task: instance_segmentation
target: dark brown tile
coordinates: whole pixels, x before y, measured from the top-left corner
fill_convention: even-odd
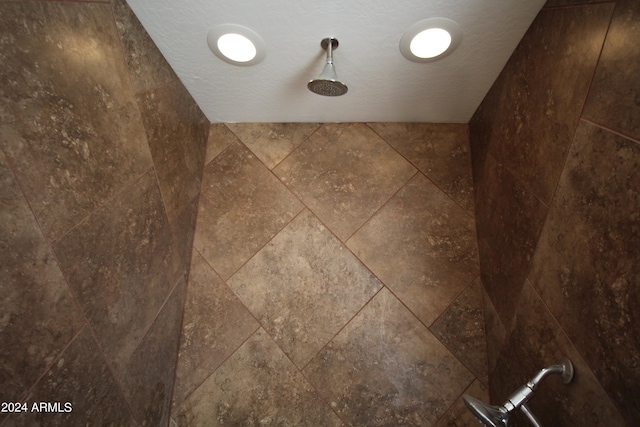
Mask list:
[[[166,426],[169,421],[169,417],[180,333],[186,287],[186,283],[183,279],[174,289],[152,325],[140,344],[125,366],[123,370],[118,376],[120,381],[123,386],[124,394],[132,408],[133,414],[140,424],[146,426]]]
[[[640,73],[640,45],[636,42],[640,37],[640,3],[632,0],[618,0],[613,18],[611,23],[585,107],[583,117],[587,118],[640,141],[640,81],[637,77]]]
[[[211,269],[197,252],[194,252],[190,275],[181,337],[180,348],[173,400],[174,415],[186,397],[192,392],[210,375],[250,336],[257,330],[259,324],[228,287]]]
[[[496,162],[490,155],[485,162],[485,170],[476,190],[479,202],[476,208],[477,235],[483,284],[503,324],[508,326],[515,309],[515,305],[529,269],[530,261],[547,213],[548,208],[534,195],[508,170]]]
[[[0,141],[13,161],[19,178],[38,220],[47,236],[53,241],[115,194],[125,184],[140,176],[152,166],[144,128],[130,86],[129,77],[109,4],[41,2],[0,3],[0,39],[5,40],[0,46],[1,61],[0,78],[3,83],[3,101],[0,107]]]
[[[210,125],[180,81],[177,80],[169,84],[137,96],[144,124],[147,130],[147,136],[159,183],[168,217],[171,222],[175,221],[185,207],[196,198],[200,191],[206,147],[207,133]]]
[[[111,0],[117,28],[119,32],[134,91],[138,93],[177,79],[176,75],[126,2],[125,0]]]
[[[342,240],[346,239],[374,213],[415,173],[415,168],[398,154],[365,124],[325,124],[273,170],[289,188],[293,190],[330,230]]]
[[[304,377],[277,347],[261,328],[185,401],[176,419],[178,426],[236,426],[267,425],[313,427],[342,425],[341,421],[320,398]]]
[[[559,7],[566,6],[577,6],[585,4],[598,3],[602,3],[603,1],[607,1],[612,2],[616,0],[547,0],[543,8]]]
[[[385,287],[302,371],[341,418],[350,426],[395,425],[419,426],[432,425],[473,381],[473,375],[400,303]]]
[[[517,175],[524,185],[546,203],[550,203],[584,104],[614,5],[605,3],[591,6],[542,10],[534,21],[491,90],[503,94],[499,99],[500,107],[492,121],[490,152],[500,163]]]
[[[488,384],[487,357],[487,346],[485,336],[485,325],[482,301],[482,292],[480,280],[478,277],[468,289],[467,288],[429,329],[475,376],[485,384]]]
[[[231,123],[226,126],[271,170],[321,126],[316,123]]]
[[[370,127],[411,162],[430,179],[465,209],[469,212],[473,212],[473,185],[471,171],[471,164],[468,125],[464,124],[457,124],[397,123],[369,123]]]
[[[0,212],[0,302],[0,382],[0,401],[5,402],[19,400],[72,339],[86,321],[65,280],[45,239],[40,232],[39,227],[8,165],[4,154],[0,150],[0,199],[2,208]]]
[[[341,244],[309,211],[305,210],[227,281],[229,285],[280,347],[298,367],[303,367],[362,307],[382,286],[372,273]]]
[[[562,381],[560,375],[552,375],[541,383],[529,405],[543,425],[572,426],[626,426],[624,420],[590,370],[553,318],[528,281],[523,289],[514,320],[497,364],[498,369],[492,373],[490,387],[493,404],[503,404],[510,395],[532,378],[541,369],[558,363],[562,357],[568,357],[574,365],[575,375],[572,382],[565,385]],[[531,425],[522,417],[517,417],[522,422],[513,424],[519,426]]]
[[[211,124],[208,137],[205,161],[205,166],[209,164],[213,159],[234,143],[238,141],[237,137],[229,130],[225,124],[219,123],[215,124]]]
[[[291,220],[303,207],[296,197],[243,145],[236,143],[219,156],[205,168],[204,179],[198,217],[195,240],[195,247],[207,261],[224,280],[228,278]]]
[[[537,249],[532,264],[531,278],[550,309],[628,420],[640,420],[640,353],[640,331],[637,326],[640,322],[640,294],[638,288],[640,249],[640,145],[585,122],[581,122]]]
[[[44,375],[26,399],[31,410],[33,403],[45,402],[60,403],[62,412],[30,412],[11,417],[2,425],[7,427],[22,426],[83,426],[90,425],[119,426],[137,426],[123,397],[88,328],[85,328]],[[72,407],[67,407],[68,402]]]
[[[487,350],[488,368],[489,376],[493,372],[503,344],[506,337],[506,330],[489,296],[483,286],[483,307],[485,318],[485,332],[487,344]]]
[[[129,359],[169,293],[172,284],[168,282],[167,273],[170,269],[172,252],[171,231],[167,222],[155,176],[151,171],[110,203],[99,210],[54,245],[54,249],[60,261],[61,268],[86,314],[109,361],[116,372],[120,371]]]
[[[472,413],[467,408],[461,396],[448,410],[442,418],[436,423],[434,427],[477,427],[480,425]],[[476,379],[464,393],[482,401],[488,403],[489,401],[489,394],[488,389]]]
[[[179,217],[170,225],[172,233],[174,251],[172,255],[173,261],[168,275],[170,284],[174,284],[182,277],[187,278],[193,249],[193,244],[198,211],[199,199],[198,197],[183,209]]]
[[[347,246],[383,281],[426,325],[430,325],[451,303],[455,298],[478,274],[475,226],[471,217],[432,183],[419,173],[406,185],[347,242]]]

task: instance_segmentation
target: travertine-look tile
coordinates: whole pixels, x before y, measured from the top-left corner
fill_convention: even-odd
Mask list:
[[[350,426],[396,425],[419,426],[432,425],[474,380],[473,375],[404,307],[385,287],[368,304],[304,369],[304,373],[342,419]]]
[[[211,124],[207,141],[207,146],[205,160],[205,166],[209,164],[213,159],[234,143],[238,141],[237,137],[229,130],[225,124],[218,123],[216,124]]]
[[[636,42],[640,37],[640,3],[633,0],[618,0],[613,18],[611,23],[585,107],[584,117],[636,139],[640,141],[640,81],[637,77],[640,73],[640,44]]]
[[[187,278],[190,265],[198,211],[199,197],[196,197],[190,204],[186,206],[178,218],[170,224],[174,249],[172,267],[168,275],[170,284],[174,284],[182,277]]]
[[[498,314],[489,296],[483,286],[483,307],[485,318],[485,335],[487,347],[488,371],[490,376],[496,367],[496,363],[500,353],[503,344],[506,338],[507,331]]]
[[[204,178],[195,238],[195,247],[207,261],[224,280],[228,278],[291,220],[303,207],[297,198],[246,148],[238,143],[226,150],[205,168]]]
[[[476,194],[480,202],[476,208],[477,235],[482,271],[482,282],[503,324],[509,325],[514,312],[519,294],[524,283],[538,238],[548,211],[547,207],[518,180],[517,176],[497,162],[490,154],[486,159],[481,181],[477,183]]]
[[[122,369],[142,338],[169,293],[172,284],[168,282],[167,273],[171,268],[172,248],[171,230],[167,222],[155,175],[151,171],[107,205],[97,211],[53,246],[62,270],[80,303],[110,363],[117,373]]]
[[[147,137],[169,221],[174,222],[180,214],[200,192],[208,129],[208,122],[185,88],[178,79],[168,84],[136,96],[147,132]]]
[[[530,276],[549,308],[628,420],[640,420],[640,397],[637,386],[640,382],[640,295],[638,288],[640,271],[640,145],[583,121],[578,129],[563,175],[533,259]]]
[[[490,91],[500,93],[499,97],[489,94],[491,100],[498,98],[500,107],[492,118],[489,149],[496,160],[518,176],[526,188],[546,203],[550,203],[587,95],[593,74],[606,34],[615,3],[605,3],[586,7],[573,7],[541,10]]]
[[[465,209],[469,212],[473,212],[473,185],[471,171],[471,164],[468,125],[462,124],[396,123],[369,123],[368,125],[386,141],[410,161],[430,179]]]
[[[151,168],[152,163],[145,132],[130,86],[128,74],[110,5],[67,2],[2,2],[0,6],[0,81],[6,82],[1,88],[3,101],[0,105],[0,140],[15,165],[16,171],[37,218],[50,241],[58,238],[130,182]]]
[[[316,123],[231,123],[226,126],[271,170],[321,126]]]
[[[125,0],[111,0],[116,24],[121,40],[134,92],[138,93],[178,79],[173,70],[162,55]]]
[[[259,326],[257,322],[223,281],[215,274],[198,253],[194,252],[190,274],[180,343],[180,347],[173,399],[174,412],[189,394],[195,389],[227,359]]]
[[[137,426],[115,380],[101,354],[98,346],[94,341],[89,329],[85,328],[43,376],[26,400],[30,405],[36,402],[60,402],[63,412],[30,412],[11,417],[2,425],[7,427],[28,426],[80,426],[95,425],[133,427]],[[71,412],[64,412],[66,402],[71,403]]]
[[[553,375],[544,380],[529,405],[543,425],[571,426],[620,427],[627,425],[622,417],[586,364],[564,334],[534,290],[527,280],[517,304],[518,309],[501,354],[497,364],[499,368],[492,372],[490,383],[492,401],[497,404],[501,404],[517,389],[531,379],[541,369],[547,366],[557,364],[562,357],[568,357],[574,365],[575,373],[573,381],[565,386],[559,375]],[[523,416],[517,425],[530,425]]]
[[[446,345],[449,350],[473,372],[475,376],[485,384],[488,384],[487,357],[487,351],[485,335],[485,321],[483,312],[481,283],[478,277],[454,302],[438,319],[430,328],[431,332],[442,342]]]
[[[415,172],[415,168],[398,154],[365,124],[325,124],[273,170],[289,188],[296,192],[308,207],[319,217],[322,222],[342,240],[346,239],[393,195]]]
[[[478,421],[466,406],[461,396],[456,401],[453,406],[452,405],[441,419],[436,423],[434,427],[477,427],[480,425]],[[488,390],[480,381],[475,380],[464,393],[482,401],[486,403],[490,403],[490,398]]]
[[[298,367],[303,367],[349,320],[382,286],[372,273],[341,244],[309,211],[305,210],[227,281],[230,286],[281,348]]]
[[[304,377],[286,357],[261,328],[185,401],[175,419],[178,426],[255,426],[262,425],[312,427],[329,426],[340,426],[342,423],[328,405],[322,401]]]
[[[182,318],[186,285],[185,280],[181,280],[175,287],[149,330],[121,373],[117,375],[123,387],[124,394],[128,401],[139,424],[145,426],[164,426],[168,424],[172,392],[174,384],[174,375],[176,364],[178,343]]]
[[[0,296],[0,374],[0,401],[7,402],[20,399],[77,333],[85,322],[80,308],[76,303],[66,282],[45,239],[40,232],[38,225],[8,165],[4,153],[0,151]]]
[[[418,174],[406,185],[347,242],[347,246],[383,281],[426,325],[430,325],[450,304],[455,298],[478,274],[474,221],[467,213],[422,175]]]

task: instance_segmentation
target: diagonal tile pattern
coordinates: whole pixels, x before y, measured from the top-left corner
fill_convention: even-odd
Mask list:
[[[381,287],[380,283],[310,212],[306,211],[293,221],[228,281],[229,285],[261,323],[282,349],[298,367],[304,366]]]
[[[469,390],[486,390],[486,352],[474,220],[460,192],[441,190],[448,183],[468,181],[470,170],[468,155],[454,156],[445,147],[455,147],[467,153],[466,129],[436,129],[433,124],[378,127],[361,123],[312,125],[302,124],[212,125],[197,224],[173,401],[172,422],[179,427],[204,425],[395,426],[471,425],[462,408],[461,394]],[[431,148],[421,162],[413,158],[409,141]],[[445,179],[441,168],[430,177],[431,162],[444,162],[450,166]]]

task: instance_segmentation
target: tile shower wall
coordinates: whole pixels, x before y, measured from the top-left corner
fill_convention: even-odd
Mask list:
[[[640,424],[640,147],[640,49],[636,42],[640,37],[640,4],[636,1],[598,2],[550,0],[539,14],[470,123],[478,237],[487,326],[492,402],[499,403],[545,365],[554,363],[562,356],[570,356],[576,367],[575,381],[567,387],[554,377],[545,382],[531,406],[545,425],[623,426]]]
[[[0,2],[0,202],[0,294],[0,401],[71,402],[72,412],[0,414],[0,425],[83,425],[92,422],[102,425],[167,425],[197,207],[209,124],[123,1],[101,2]]]

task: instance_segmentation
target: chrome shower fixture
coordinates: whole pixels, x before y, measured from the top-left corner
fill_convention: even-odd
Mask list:
[[[572,381],[574,373],[574,369],[570,360],[566,358],[562,358],[559,363],[542,369],[525,385],[520,388],[510,396],[504,404],[500,406],[493,406],[486,404],[479,400],[464,394],[463,399],[468,408],[481,423],[488,427],[495,427],[508,426],[510,417],[520,408],[534,427],[543,427],[540,422],[531,411],[526,403],[533,397],[534,393],[544,378],[551,374],[560,374],[565,385]]]
[[[339,44],[337,39],[332,37],[321,40],[321,47],[327,51],[326,62],[325,66],[320,76],[316,79],[310,81],[307,86],[309,90],[317,94],[325,96],[339,96],[345,94],[348,89],[346,85],[337,79],[337,76],[333,62],[333,50],[337,49]]]

